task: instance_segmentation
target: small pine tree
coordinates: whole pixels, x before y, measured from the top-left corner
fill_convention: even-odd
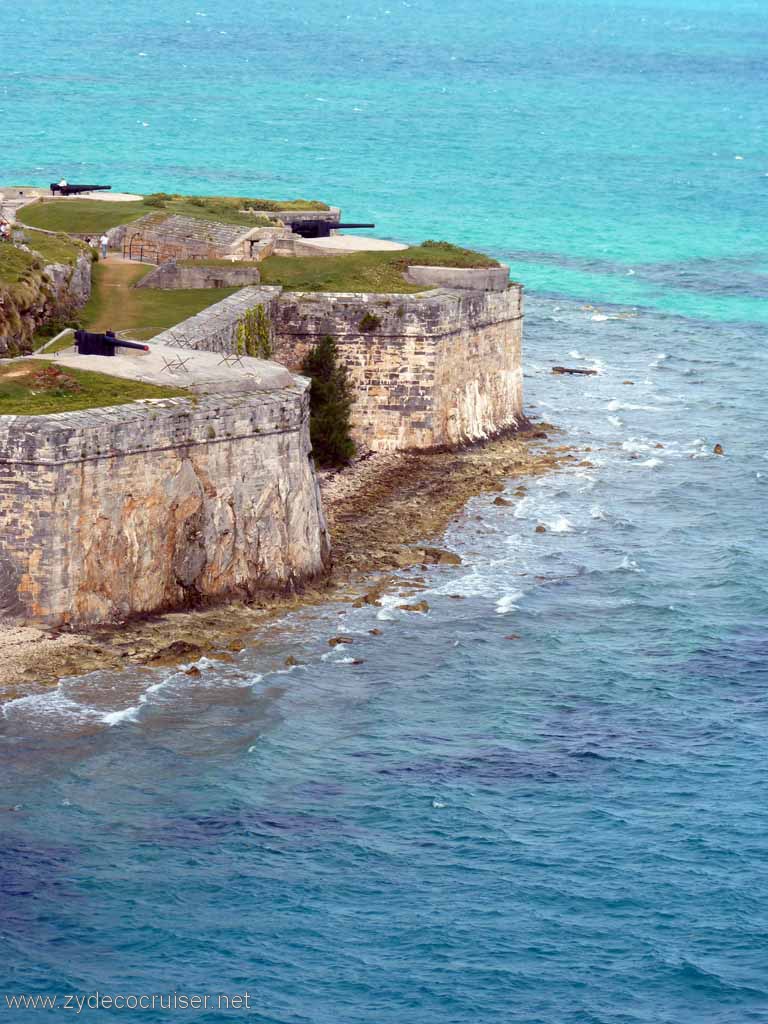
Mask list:
[[[313,453],[321,466],[340,466],[348,464],[355,452],[355,446],[350,435],[350,416],[353,399],[346,368],[338,362],[336,341],[328,334],[307,354],[302,366],[302,372],[311,379],[310,406],[310,431]]]

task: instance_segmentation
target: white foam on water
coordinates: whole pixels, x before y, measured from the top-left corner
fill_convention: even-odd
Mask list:
[[[640,441],[634,438],[631,438],[621,443],[621,449],[625,451],[634,452],[649,451],[652,447],[651,445]]]
[[[98,719],[101,715],[99,711],[68,698],[59,686],[52,690],[17,698],[4,704],[1,709],[4,717],[8,718],[20,714],[29,714],[33,716],[51,717],[55,716],[75,719],[81,721]]]
[[[109,726],[113,726],[125,721],[132,721],[136,719],[140,710],[140,705],[136,705],[119,711],[110,712],[102,716],[102,722]]]
[[[624,411],[643,411],[656,412],[660,411],[657,407],[645,405],[629,403],[624,403],[615,398],[606,404],[606,409],[611,412]]]
[[[502,615],[518,609],[517,603],[524,595],[524,591],[520,590],[511,591],[498,600],[496,606],[496,613]]]
[[[641,569],[637,562],[629,557],[628,555],[625,555],[620,563],[619,568],[624,571],[639,573],[643,573],[645,570]]]
[[[608,321],[610,318],[606,315],[597,313],[592,315],[591,320],[594,322],[599,322]]]
[[[620,428],[624,425],[623,421],[617,416],[609,416],[608,419],[609,423],[616,428]]]
[[[602,508],[598,505],[594,505],[590,510],[590,515],[593,519],[604,520],[606,519],[606,514]]]
[[[550,532],[557,533],[567,533],[574,532],[574,528],[571,522],[563,515],[557,517],[552,521],[547,523],[547,528]]]
[[[663,460],[657,457],[653,457],[638,463],[642,466],[650,468],[655,468],[663,464]]]

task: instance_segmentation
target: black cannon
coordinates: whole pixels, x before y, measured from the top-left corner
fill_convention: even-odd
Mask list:
[[[79,355],[94,355],[112,357],[116,355],[116,348],[122,348],[133,349],[146,352],[150,351],[148,345],[118,339],[113,332],[109,331],[103,334],[93,333],[78,329],[75,333],[75,341]]]
[[[79,185],[73,184],[51,183],[50,189],[53,194],[58,193],[62,195],[75,195],[87,192],[111,190],[111,185]]]
[[[339,223],[326,219],[312,219],[308,220],[297,221],[291,224],[291,230],[302,237],[307,239],[329,237],[332,230],[364,228],[376,228],[374,223]]]

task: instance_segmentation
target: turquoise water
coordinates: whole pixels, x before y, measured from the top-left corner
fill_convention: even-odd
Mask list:
[[[292,617],[228,665],[203,664],[200,678],[163,670],[71,679],[54,691],[5,704],[0,721],[0,993],[249,995],[251,1009],[230,1011],[230,1019],[287,1024],[433,1024],[495,1021],[550,1024],[727,1024],[768,1021],[767,603],[768,547],[765,542],[768,312],[766,76],[767,9],[753,2],[440,4],[254,6],[125,3],[111,13],[75,0],[57,9],[38,0],[12,10],[13,40],[0,70],[4,181],[101,180],[120,188],[325,197],[392,238],[450,237],[507,258],[528,289],[525,390],[530,413],[560,424],[592,463],[533,480],[510,508],[476,498],[447,534],[464,563],[425,574],[430,615],[416,618],[394,608],[317,608]],[[142,1021],[221,1019],[226,1013],[158,1009],[132,1011]],[[595,378],[553,378],[553,363],[598,368]],[[341,628],[357,638],[353,648],[329,650],[325,640]],[[9,1009],[8,1021],[43,1019],[55,1011]],[[83,1020],[131,1016],[124,1011],[83,1009]]]

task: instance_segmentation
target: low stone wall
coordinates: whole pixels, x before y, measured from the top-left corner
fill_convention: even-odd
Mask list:
[[[516,426],[522,421],[522,288],[512,284],[503,291],[435,290],[418,294],[304,293],[283,292],[277,287],[247,288],[158,336],[155,341],[177,347],[225,352],[234,350],[237,323],[247,309],[262,304],[269,322],[273,357],[293,371],[299,371],[306,353],[325,335],[333,335],[354,387],[353,430],[355,438],[375,450],[442,447],[480,440]]]
[[[153,270],[137,283],[135,287],[172,290],[179,289],[193,289],[235,287],[242,287],[260,282],[260,273],[256,266],[244,266],[235,262],[229,266],[181,266],[171,260]]]
[[[409,266],[404,275],[405,279],[413,284],[436,287],[463,290],[494,291],[505,291],[509,285],[509,267],[503,264],[497,267],[467,268],[428,266]]]
[[[194,400],[167,399],[97,410],[38,417],[0,417],[0,616],[56,624],[102,622],[234,596],[247,599],[265,590],[290,590],[323,570],[328,561],[328,539],[309,450],[307,382],[299,377],[292,386],[263,393],[216,394]]]
[[[249,286],[152,338],[153,343],[194,350],[230,353],[235,350],[237,326],[247,311],[260,305],[264,307],[271,324],[274,318],[274,305],[281,291],[280,287],[262,286]]]

